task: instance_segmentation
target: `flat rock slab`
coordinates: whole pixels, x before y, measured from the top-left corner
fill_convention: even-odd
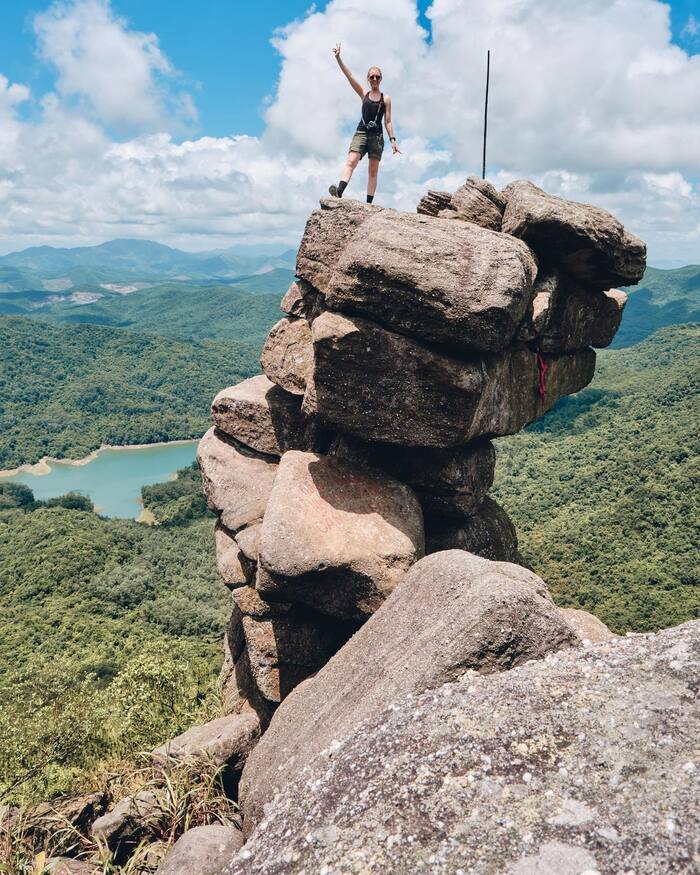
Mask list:
[[[157,870],[156,875],[219,875],[223,867],[243,846],[244,841],[242,832],[235,827],[217,824],[194,827],[186,831],[168,851],[161,865]]]
[[[402,578],[408,569],[423,553],[424,544],[422,511],[415,495],[409,487],[389,477],[368,474],[335,457],[291,451],[283,455],[262,526],[259,549],[260,566],[256,586],[268,598],[304,603],[321,612],[344,619],[362,619],[373,613]]]
[[[504,509],[487,496],[477,511],[465,519],[459,520],[429,515],[425,516],[426,554],[455,549],[465,550],[488,560],[520,563],[516,529]]]
[[[512,340],[531,299],[537,265],[529,248],[511,236],[496,233],[466,222],[456,222],[415,214],[384,210],[370,214],[350,239],[345,239],[346,222],[341,221],[342,210],[318,210],[320,224],[325,224],[324,232],[329,239],[327,257],[328,273],[323,275],[323,285],[315,286],[324,294],[326,308],[366,316],[396,331],[461,350],[500,351]],[[469,189],[478,199],[500,219],[499,210],[476,189]],[[304,277],[317,285],[319,278],[314,269]],[[302,263],[306,244],[304,238],[299,249]],[[332,239],[336,223],[341,241]]]
[[[417,213],[433,216],[437,216],[439,212],[449,207],[452,196],[450,192],[437,191],[429,190],[421,199],[418,204],[416,210]]]
[[[461,518],[475,513],[482,504],[493,482],[496,457],[495,449],[489,441],[478,441],[465,447],[438,449],[370,443],[346,436],[336,440],[331,450],[332,454],[353,464],[379,469],[412,487],[416,493],[425,514],[433,514]]]
[[[514,434],[549,410],[561,396],[579,391],[593,379],[596,353],[588,349],[571,354],[548,358],[546,399],[538,397],[539,374],[536,354],[522,343],[513,344],[500,354],[462,359],[441,354],[410,338],[389,331],[365,319],[327,312],[313,322],[314,367],[304,400],[304,409],[328,426],[363,439],[407,446],[447,447],[464,445],[479,437]]]
[[[336,741],[353,735],[364,720],[376,716],[391,704],[460,677],[468,669],[487,672],[504,670],[557,649],[577,643],[575,634],[559,613],[538,576],[521,567],[505,563],[493,563],[461,551],[450,551],[426,557],[415,565],[382,606],[316,676],[292,693],[281,705],[247,765],[240,784],[240,797],[247,831],[262,818],[263,806],[305,767],[332,750]]]
[[[313,356],[309,324],[305,319],[288,316],[282,319],[272,327],[265,342],[261,356],[261,368],[270,381],[292,394],[303,395]]]
[[[641,240],[625,230],[622,224],[606,210],[591,205],[578,203],[548,194],[529,181],[517,181],[508,185],[505,190],[508,200],[503,219],[502,230],[524,240],[534,251],[541,262],[550,266],[559,266],[567,273],[584,283],[603,289],[619,285],[634,285],[642,278],[646,265],[646,246]]]
[[[232,533],[254,521],[262,518],[275,476],[278,459],[272,456],[264,456],[258,454],[212,427],[201,439],[196,453],[201,475],[204,494],[209,508],[219,513],[222,524]]]
[[[405,697],[349,732],[339,725],[334,743],[277,796],[262,825],[226,870],[226,875],[265,875],[360,871],[369,875],[431,875],[463,872],[481,875],[569,875],[624,873],[659,875],[696,872],[700,813],[698,742],[700,735],[697,680],[700,675],[700,621],[649,635],[635,635],[588,648],[562,651],[502,673],[482,677],[469,673],[460,680],[411,698]]]
[[[260,734],[260,723],[254,714],[234,714],[218,718],[201,725],[191,727],[185,732],[155,749],[150,756],[157,763],[194,759],[199,759],[217,766],[225,766],[230,770],[236,772],[241,771],[250,752],[258,741]]]
[[[289,393],[263,375],[258,375],[219,392],[212,403],[212,420],[216,428],[257,452],[279,456],[288,449],[313,449],[312,427],[308,419],[301,411],[301,399],[298,394]]]

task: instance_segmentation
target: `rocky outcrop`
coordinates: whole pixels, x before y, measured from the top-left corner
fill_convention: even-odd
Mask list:
[[[262,875],[358,871],[388,875],[472,872],[511,875],[582,875],[586,873],[689,873],[697,869],[697,836],[700,831],[697,682],[700,671],[700,621],[651,635],[635,635],[583,649],[564,650],[500,673],[483,676],[473,672],[417,696],[405,695],[348,730],[339,723],[331,741],[313,757],[302,756],[295,779],[281,788],[257,830],[225,871],[226,875]],[[298,692],[307,696],[330,666]],[[400,658],[412,658],[409,645]]]
[[[547,412],[560,398],[584,388],[594,376],[595,347],[609,344],[619,324],[625,297],[610,285],[633,282],[643,268],[645,247],[605,211],[551,197],[529,183],[514,183],[503,192],[472,176],[454,192],[428,192],[413,215],[345,199],[325,198],[309,218],[298,253],[295,279],[282,300],[283,318],[271,329],[261,356],[263,374],[221,391],[212,404],[213,428],[204,436],[198,453],[207,503],[218,515],[216,534],[217,564],[233,600],[220,685],[227,708],[236,715],[256,715],[263,732],[300,684],[312,690],[334,653],[355,653],[354,679],[360,690],[368,661],[353,643],[395,603],[409,613],[396,619],[395,655],[382,650],[376,669],[394,679],[393,660],[431,664],[439,677],[440,658],[422,637],[436,634],[436,645],[447,652],[472,611],[484,610],[478,647],[465,631],[454,664],[484,667],[501,652],[504,669],[517,654],[538,655],[507,636],[525,628],[506,608],[522,607],[522,580],[502,585],[507,619],[498,627],[488,619],[501,611],[483,593],[450,624],[439,620],[435,611],[451,611],[412,570],[443,550],[459,551],[470,560],[519,561],[516,532],[505,511],[487,496],[494,476],[494,438],[515,433]],[[557,645],[575,639],[573,628],[540,593]],[[424,595],[419,604],[392,600],[408,580],[418,580]],[[540,629],[532,612],[524,611],[532,632]],[[416,641],[424,649],[406,657]],[[377,701],[390,692],[379,685]]]
[[[241,831],[231,826],[213,824],[195,827],[186,831],[169,850],[157,871],[157,875],[220,875],[222,868],[243,845],[243,837]]]
[[[387,601],[313,679],[306,682],[283,702],[245,768],[239,792],[247,830],[261,819],[263,808],[294,775],[337,740],[351,734],[360,723],[406,695],[437,687],[471,669],[483,673],[503,670],[562,647],[573,645],[578,640],[551,600],[544,583],[527,569],[506,563],[492,563],[459,549],[430,555],[416,563]]]
[[[242,771],[248,755],[258,741],[260,733],[260,722],[253,714],[236,714],[217,718],[205,724],[192,727],[177,737],[168,741],[154,750],[151,755],[154,763],[166,765],[170,760],[175,762],[200,760],[218,767],[223,766],[230,772],[238,774]]]

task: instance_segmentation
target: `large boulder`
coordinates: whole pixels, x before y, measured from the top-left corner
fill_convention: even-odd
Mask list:
[[[546,266],[559,266],[566,272],[583,283],[600,288],[636,284],[642,278],[646,265],[646,246],[641,240],[625,230],[622,224],[606,210],[591,205],[578,203],[550,195],[529,181],[517,181],[508,185],[504,191],[508,199],[501,230],[526,241]]]
[[[219,392],[212,403],[212,420],[217,429],[250,448],[264,454],[280,456],[288,449],[314,449],[312,426],[307,417],[301,412],[301,397],[284,390],[263,375],[258,375]]]
[[[243,845],[243,834],[237,827],[212,824],[195,827],[186,831],[168,851],[161,865],[157,870],[156,875],[220,875],[222,869],[240,849]]]
[[[265,821],[226,870],[226,875],[266,875],[356,871],[374,875],[471,873],[484,875],[579,875],[598,873],[660,875],[697,872],[697,838],[700,833],[697,680],[700,675],[700,621],[650,635],[634,635],[585,649],[566,650],[496,675],[481,677],[470,672],[457,681],[414,697],[404,696],[349,731],[338,724],[333,742],[287,785],[269,808]]]
[[[512,340],[530,302],[537,265],[528,247],[511,236],[494,233],[466,222],[457,222],[389,210],[381,210],[369,216],[353,236],[341,246],[333,240],[328,245],[326,273],[319,288],[329,309],[363,315],[399,332],[461,350],[500,351]],[[329,239],[341,212],[320,210],[320,220],[327,222]],[[500,217],[498,209],[474,188],[474,194]],[[319,283],[318,273],[314,269],[304,278]],[[300,246],[300,262],[304,258],[306,234]],[[344,232],[345,224],[339,223],[339,234]]]
[[[120,800],[112,809],[95,820],[91,827],[91,836],[107,845],[110,849],[119,851],[120,859],[141,840],[154,832],[162,816],[162,806],[156,793],[150,790],[142,790]]]
[[[505,563],[493,563],[459,550],[430,555],[415,564],[384,604],[315,677],[296,689],[281,705],[261,741],[249,760],[241,780],[240,797],[247,831],[260,820],[264,806],[273,799],[275,793],[338,741],[352,735],[364,720],[374,717],[392,703],[459,678],[469,668],[482,672],[500,671],[577,642],[576,635],[559,613],[541,580],[525,568]]]
[[[276,472],[278,461],[276,457],[258,454],[213,427],[200,440],[197,452],[197,459],[200,470],[205,498],[209,507],[220,514],[221,523],[233,533],[254,520],[262,518]]]
[[[589,383],[594,373],[595,353],[590,349],[555,357],[547,357],[546,394],[543,400],[538,393],[539,376],[537,355],[522,343],[513,344],[500,354],[464,359],[444,355],[412,339],[387,330],[367,320],[327,311],[313,322],[314,366],[304,399],[304,409],[331,427],[364,439],[408,446],[446,447],[464,445],[478,437],[514,434],[550,409],[561,396],[578,391]]]
[[[610,344],[619,326],[627,299],[626,293],[618,290],[601,291],[585,288],[556,269],[539,278],[535,286],[535,294],[518,334],[524,340],[534,340],[541,350],[548,353],[570,352],[590,346],[602,348]]]
[[[218,767],[222,766],[231,772],[241,772],[250,752],[258,741],[260,734],[260,722],[254,714],[233,714],[217,718],[204,724],[193,726],[180,735],[166,742],[154,750],[150,756],[156,764],[164,764],[170,761],[186,761],[198,759]]]
[[[489,560],[520,563],[516,529],[504,509],[489,497],[486,497],[480,507],[466,519],[458,520],[448,517],[425,514],[426,554],[455,549],[464,550]]]
[[[477,185],[475,177],[469,177],[467,181],[455,191],[451,198],[449,208],[456,212],[456,217],[494,231],[500,231],[505,206],[498,204],[482,190],[483,182],[479,180],[482,185]],[[495,195],[498,199],[500,194],[493,189]]]
[[[305,603],[316,610],[344,619],[363,619],[374,612],[403,577],[410,566],[423,555],[424,541],[422,512],[417,498],[409,487],[387,476],[372,475],[334,457],[290,451],[282,457],[261,529],[257,588],[266,598]]]
[[[565,619],[572,627],[579,638],[582,642],[590,644],[596,644],[613,640],[616,636],[598,617],[584,610],[572,608],[560,608],[560,612]]]
[[[473,514],[482,504],[493,481],[496,456],[494,446],[488,441],[477,441],[464,447],[441,449],[370,443],[346,436],[337,439],[331,447],[330,453],[353,464],[379,469],[412,487],[419,498],[424,514],[433,514],[461,518]]]
[[[264,345],[260,360],[262,369],[270,381],[292,394],[303,395],[313,356],[309,324],[306,319],[287,316],[275,324],[270,331]]]

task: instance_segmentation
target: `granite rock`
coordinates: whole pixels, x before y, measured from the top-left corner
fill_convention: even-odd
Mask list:
[[[520,563],[516,530],[505,510],[490,497],[486,497],[480,507],[471,515],[465,519],[459,520],[425,514],[426,554],[447,550],[456,549],[464,550],[489,560]]]
[[[265,342],[261,356],[261,367],[267,378],[290,394],[303,395],[313,356],[309,324],[306,319],[287,316],[277,322],[271,329]]]

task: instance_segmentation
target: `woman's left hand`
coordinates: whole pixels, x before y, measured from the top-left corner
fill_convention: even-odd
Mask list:
[[[399,149],[397,144],[395,140],[391,142],[392,149],[392,153],[395,154],[402,154],[400,149]]]

